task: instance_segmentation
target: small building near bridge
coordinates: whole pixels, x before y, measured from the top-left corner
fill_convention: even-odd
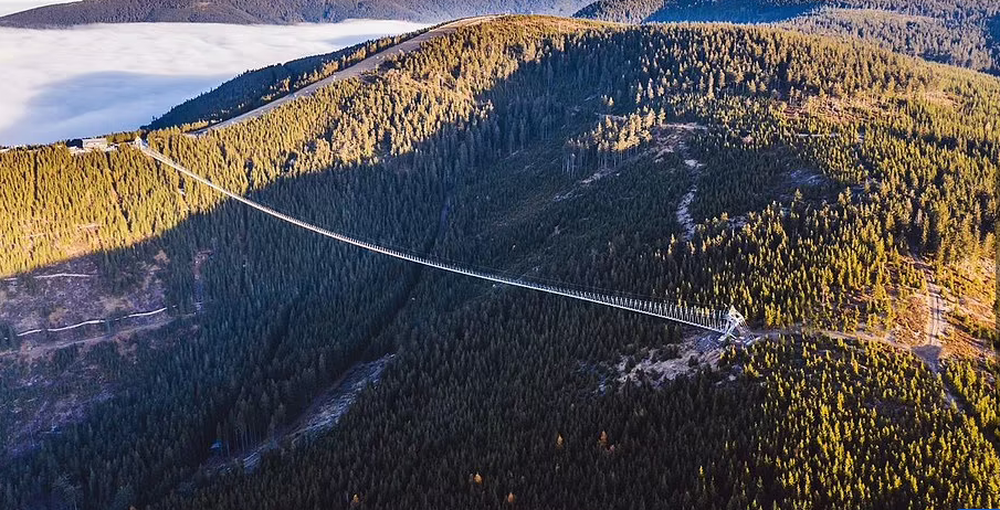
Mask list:
[[[69,147],[84,151],[95,150],[108,150],[108,142],[106,138],[102,137],[96,138],[87,138],[71,140],[68,145]]]

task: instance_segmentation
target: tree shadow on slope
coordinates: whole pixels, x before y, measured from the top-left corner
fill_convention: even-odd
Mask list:
[[[21,474],[24,485],[66,474],[85,486],[86,499],[94,508],[117,501],[148,503],[190,475],[217,439],[241,449],[265,439],[295,416],[352,361],[404,345],[399,370],[390,370],[386,389],[361,398],[362,411],[347,415],[386,418],[367,430],[343,460],[353,467],[384,466],[411,443],[430,456],[458,440],[453,463],[426,470],[426,484],[440,484],[450,479],[444,469],[476,470],[473,458],[517,444],[518,462],[533,460],[532,451],[552,441],[560,420],[535,421],[549,410],[544,397],[569,383],[576,389],[557,401],[556,412],[571,416],[567,440],[599,449],[578,453],[594,462],[587,470],[619,465],[620,452],[631,447],[627,441],[632,400],[618,401],[614,394],[580,408],[595,412],[566,411],[594,394],[593,381],[579,372],[579,361],[597,362],[611,358],[629,344],[655,345],[667,341],[668,331],[659,321],[525,291],[490,293],[488,284],[456,285],[459,276],[436,275],[412,288],[417,269],[295,228],[228,201],[204,213],[192,215],[161,236],[132,248],[106,253],[111,265],[136,257],[147,259],[162,250],[170,261],[164,270],[169,297],[184,313],[194,310],[194,258],[210,251],[203,273],[207,304],[198,334],[170,350],[152,351],[142,361],[135,387],[96,409],[91,418],[35,457],[42,474]],[[448,125],[418,143],[416,148],[376,164],[352,165],[333,171],[279,179],[252,194],[255,199],[305,221],[397,246],[428,249],[438,239],[441,254],[464,261],[507,262],[501,269],[530,269],[532,261],[568,281],[648,293],[670,287],[655,251],[667,248],[677,223],[667,214],[686,187],[649,166],[593,186],[597,192],[578,201],[553,202],[553,193],[586,177],[562,171],[562,147],[568,138],[595,127],[594,111],[568,114],[587,98],[613,92],[597,82],[579,78],[573,88],[551,89],[548,73],[578,73],[563,66],[554,71],[544,61],[526,65],[479,97],[504,111],[459,125]],[[699,427],[731,395],[711,393],[693,406],[683,392],[707,392],[716,381],[709,376],[666,396],[644,389],[637,399],[661,410],[639,416],[644,435],[656,448],[657,418],[675,420],[669,430],[709,429],[708,435],[668,434],[670,458],[682,459],[698,441],[716,442],[736,430],[752,430],[748,424]],[[684,482],[656,479],[656,470],[620,470],[656,491],[699,487],[693,466],[678,475]],[[439,237],[443,206],[450,196],[456,197],[448,223],[462,226]],[[447,418],[464,405],[477,406],[475,413],[446,429]],[[419,442],[383,441],[375,433],[388,427]],[[488,190],[478,180],[492,184],[501,207],[477,207]],[[423,153],[441,157],[427,172],[413,172]],[[643,215],[659,189],[665,191],[651,222]],[[715,462],[724,450],[706,447],[698,461]],[[400,477],[418,469],[418,456],[407,455]],[[489,232],[472,247],[465,241],[479,225]],[[650,255],[640,271],[627,271],[637,253]],[[598,224],[594,235],[579,217],[581,209]],[[470,305],[462,298],[487,288],[486,296]],[[565,223],[574,236],[549,237]],[[664,499],[691,504],[682,490]],[[532,430],[531,439],[511,443],[521,430]],[[575,490],[564,478],[555,496]],[[506,253],[504,246],[520,243],[530,248]],[[476,424],[496,424],[497,433],[485,433]],[[478,439],[489,444],[477,454],[471,445]],[[469,498],[483,498],[485,493],[472,486]],[[134,452],[156,452],[139,462]],[[539,230],[522,228],[544,218]],[[197,194],[187,184],[178,193]],[[34,489],[48,492],[51,480]],[[698,408],[697,420],[683,420]],[[418,306],[402,306],[413,297]]]
[[[41,440],[45,448],[10,465],[11,480],[25,476],[26,490],[48,492],[50,482],[35,485],[27,473],[53,460],[55,466],[41,469],[44,479],[54,480],[62,475],[83,484],[83,498],[101,507],[123,498],[130,503],[171,488],[210,455],[209,445],[221,439],[232,452],[262,442],[311,403],[312,399],[356,361],[382,355],[366,343],[403,304],[419,273],[417,268],[312,234],[233,203],[222,204],[207,213],[194,214],[166,233],[132,247],[100,254],[106,271],[159,257],[168,298],[177,317],[196,313],[197,331],[162,331],[166,341],[148,345],[136,341],[135,367],[127,368],[128,379],[113,399],[93,405],[86,420],[59,435]],[[342,225],[369,238],[425,250],[433,246],[442,199],[431,175],[379,172],[375,167],[286,178],[254,194],[254,198],[295,216],[333,228]],[[120,462],[138,451],[158,451],[151,469],[133,469]],[[110,469],[88,472],[95,460],[87,451],[96,451]],[[195,258],[207,256],[195,279]],[[194,190],[185,185],[176,191],[179,197]],[[202,300],[195,299],[196,289],[204,286]],[[119,357],[117,364],[133,363],[129,357]]]
[[[432,272],[417,285],[412,301],[375,341],[398,346],[396,369],[387,371],[379,387],[364,394],[339,427],[313,448],[265,458],[254,474],[211,481],[193,492],[183,491],[163,503],[165,508],[191,500],[207,506],[260,506],[259,494],[277,494],[282,507],[307,507],[331,501],[350,502],[351,494],[376,507],[409,507],[432,501],[444,507],[465,507],[502,501],[509,493],[529,505],[556,507],[615,506],[617,494],[650,494],[651,501],[693,505],[735,485],[725,483],[743,458],[722,446],[745,450],[756,425],[754,399],[730,387],[715,388],[720,375],[700,374],[663,392],[627,385],[600,395],[598,376],[580,369],[581,363],[600,364],[614,360],[627,346],[657,346],[671,342],[672,332],[661,321],[520,289],[506,289],[483,283],[457,284],[462,277]],[[636,225],[648,200],[659,200],[669,209],[685,186],[654,166],[628,169],[630,178],[609,179],[574,201],[556,201],[552,198],[587,176],[562,170],[562,143],[598,123],[586,108],[571,126],[523,134],[501,130],[515,141],[488,163],[469,158],[468,173],[456,176],[453,212],[439,250],[449,259],[491,265],[530,276],[556,276],[572,283],[634,283],[629,275],[603,275],[591,252],[637,233],[634,242],[669,239],[677,223],[654,213],[650,222]],[[480,98],[495,102],[497,126],[509,126],[510,112],[536,107],[536,111],[575,107],[594,90],[584,89],[562,97],[556,105],[527,93],[521,78],[544,74],[544,63],[524,66],[517,75],[493,90],[514,90],[524,101],[487,94]],[[417,490],[396,490],[379,482],[393,479]],[[490,141],[471,135],[477,147],[490,146]],[[542,235],[561,226],[568,235]],[[580,474],[596,483],[580,487]],[[718,420],[720,409],[738,409]],[[680,466],[664,473],[663,464]]]

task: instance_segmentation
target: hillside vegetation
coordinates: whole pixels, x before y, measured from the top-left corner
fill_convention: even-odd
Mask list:
[[[171,108],[168,112],[152,121],[145,129],[159,129],[178,126],[197,127],[238,116],[294,91],[321,80],[336,72],[421,33],[415,32],[393,37],[388,37],[357,44],[331,53],[306,57],[245,72],[211,90]]]
[[[764,28],[708,25],[624,26],[555,18],[510,17],[456,31],[388,64],[378,76],[338,83],[245,123],[192,138],[173,128],[149,133],[149,144],[221,185],[318,225],[454,261],[535,278],[720,307],[734,304],[774,338],[717,359],[692,354],[686,373],[669,380],[648,372],[636,384],[620,379],[619,361],[650,356],[675,359],[691,333],[651,318],[416,268],[324,239],[226,202],[129,148],[73,156],[61,145],[0,155],[0,275],[16,275],[85,254],[99,258],[108,273],[157,259],[177,326],[140,337],[130,352],[72,351],[31,367],[11,356],[0,359],[0,395],[14,403],[38,390],[17,381],[34,370],[93,365],[114,375],[114,395],[0,466],[0,508],[165,508],[453,508],[521,506],[551,508],[937,508],[1000,505],[1000,459],[995,416],[988,411],[998,369],[987,356],[965,358],[940,376],[912,353],[871,340],[833,338],[877,335],[894,329],[905,299],[922,290],[926,276],[912,261],[927,260],[937,272],[994,253],[1000,152],[1000,80],[970,71],[936,66],[865,45]],[[383,357],[395,353],[379,384],[365,390],[333,431],[309,443],[284,444],[281,434],[354,363]],[[215,472],[205,466],[246,455],[262,445],[275,446],[259,463]],[[194,258],[211,253],[204,265],[204,310],[194,306]]]
[[[809,33],[853,37],[894,51],[927,59],[1000,75],[1000,33],[996,28],[1000,20],[1000,3],[989,0],[675,0],[598,0],[577,12],[578,17],[631,23],[652,22],[703,21],[745,23],[776,23],[784,27]]]

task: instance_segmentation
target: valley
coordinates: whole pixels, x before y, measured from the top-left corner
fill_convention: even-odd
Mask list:
[[[0,47],[4,47],[4,80],[0,85],[0,151],[4,146],[39,145],[136,129],[181,103],[207,92],[233,77],[246,74],[246,70],[265,67],[267,73],[281,80],[281,70],[295,67],[302,57],[356,51],[371,39],[423,30],[424,24],[394,21],[358,20],[341,23],[320,25],[260,26],[162,23],[144,23],[81,26],[71,29],[25,29],[0,26]]]
[[[0,398],[19,412],[0,421],[0,508],[463,508],[524,506],[539,508],[895,508],[999,505],[995,268],[1000,79],[970,70],[932,64],[877,47],[768,27],[672,24],[632,25],[540,16],[498,16],[457,23],[403,42],[391,38],[304,64],[288,83],[240,78],[167,116],[161,125],[110,138],[117,150],[71,153],[61,144],[0,153]],[[636,303],[740,311],[751,329],[736,345],[654,314]],[[123,319],[109,330],[81,328],[17,337],[21,331],[62,328],[99,317]]]

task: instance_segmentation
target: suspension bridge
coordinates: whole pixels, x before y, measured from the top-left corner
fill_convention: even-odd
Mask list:
[[[230,191],[191,171],[180,164],[151,148],[145,140],[138,138],[131,144],[151,158],[189,178],[249,207],[301,228],[354,246],[402,260],[441,270],[497,283],[539,291],[655,317],[721,334],[719,341],[723,342],[730,339],[741,343],[747,334],[744,316],[731,306],[728,310],[713,309],[639,298],[605,294],[591,291],[572,289],[565,286],[544,284],[517,277],[511,277],[492,272],[473,269],[463,266],[389,248],[319,227],[282,213]]]

